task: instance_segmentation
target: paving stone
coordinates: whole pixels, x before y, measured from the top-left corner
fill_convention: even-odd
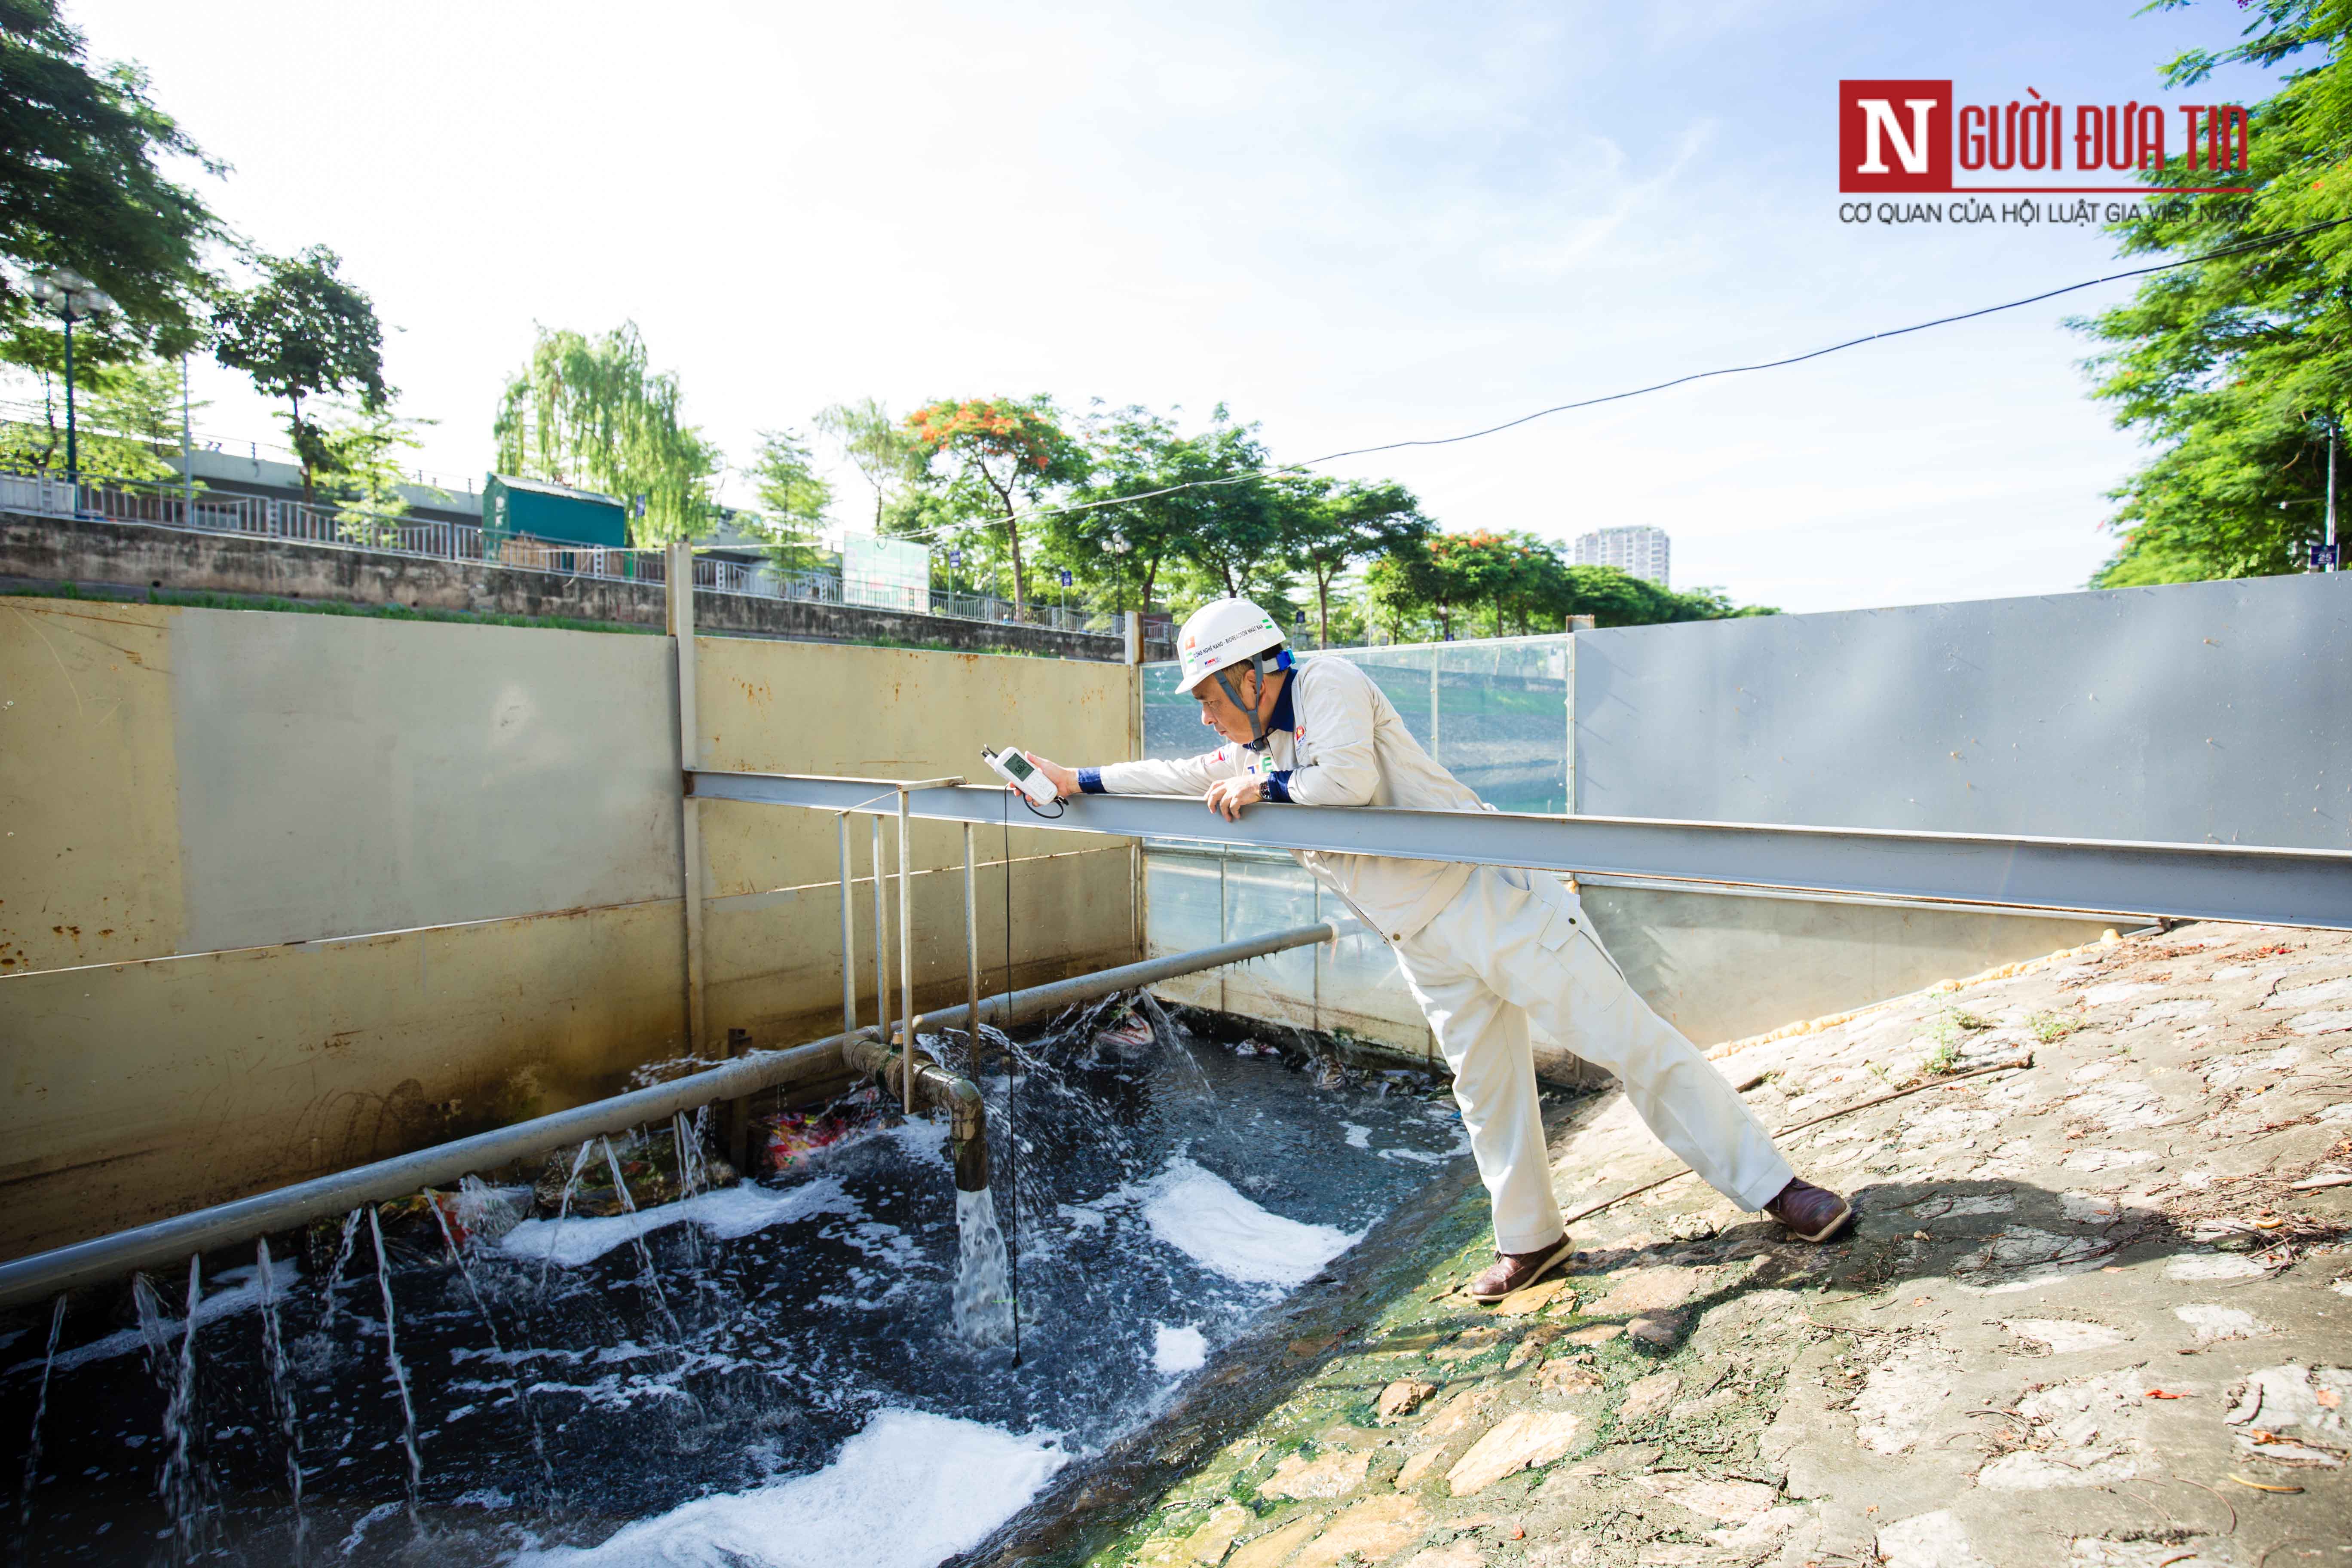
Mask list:
[[[1310,1461],[1295,1454],[1277,1462],[1273,1475],[1256,1486],[1260,1496],[1286,1498],[1299,1500],[1337,1499],[1363,1488],[1370,1457],[1368,1451],[1340,1450]]]
[[[2065,1354],[2103,1348],[2124,1342],[2129,1337],[2117,1330],[2103,1324],[2069,1320],[2018,1319],[2001,1321],[2001,1325],[2024,1343],[2052,1354]]]
[[[1255,1521],[1257,1516],[1246,1507],[1229,1502],[1215,1509],[1182,1542],[1183,1554],[1196,1563],[1213,1564],[1221,1562],[1241,1532]]]
[[[1402,1568],[1486,1568],[1486,1560],[1470,1541],[1457,1541],[1446,1545],[1426,1548],[1405,1561]]]
[[[1633,1339],[1658,1347],[1671,1347],[1684,1331],[1688,1321],[1687,1313],[1658,1312],[1635,1316],[1625,1326],[1627,1334]]]
[[[1398,1380],[1391,1383],[1383,1389],[1376,1406],[1380,1417],[1384,1423],[1413,1413],[1438,1389],[1438,1384],[1416,1380]]]
[[[1490,1386],[1475,1384],[1460,1390],[1423,1428],[1423,1436],[1432,1438],[1445,1438],[1464,1431],[1497,1396],[1497,1391]]]
[[[1530,1315],[1543,1309],[1568,1289],[1568,1281],[1555,1277],[1507,1295],[1496,1304],[1494,1310],[1498,1316],[1512,1317]]]
[[[1991,1568],[1976,1552],[1951,1511],[1938,1509],[1881,1527],[1875,1537],[1876,1549],[1884,1568]]]
[[[1543,1323],[1531,1327],[1513,1347],[1505,1365],[1506,1373],[1515,1372],[1530,1362],[1540,1358],[1550,1344],[1566,1331],[1565,1324]]]
[[[1447,1486],[1454,1497],[1471,1496],[1496,1481],[1522,1469],[1557,1460],[1573,1445],[1580,1422],[1574,1413],[1523,1410],[1506,1416],[1475,1443],[1447,1473]]]
[[[1339,1515],[1324,1531],[1300,1550],[1292,1561],[1293,1568],[1329,1568],[1352,1556],[1370,1565],[1382,1563],[1419,1542],[1429,1526],[1429,1512],[1417,1499],[1402,1493],[1365,1500]]]
[[[1591,1316],[1622,1316],[1660,1311],[1678,1306],[1704,1285],[1705,1277],[1693,1268],[1668,1266],[1640,1268],[1616,1283],[1609,1293],[1584,1310]]]
[[[1673,1373],[1658,1373],[1637,1380],[1626,1386],[1620,1397],[1618,1415],[1621,1429],[1630,1429],[1643,1425],[1672,1405],[1683,1386],[1681,1376]]]
[[[1276,1568],[1316,1533],[1325,1516],[1319,1513],[1308,1513],[1237,1547],[1228,1561],[1228,1568]]]
[[[2273,1332],[2270,1325],[2242,1309],[2209,1303],[2188,1303],[2174,1308],[2175,1316],[2189,1327],[2195,1343],[2201,1346],[2229,1340],[2256,1338]]]
[[[1516,1326],[1489,1323],[1465,1329],[1444,1348],[1430,1352],[1430,1359],[1441,1363],[1454,1363],[1485,1353],[1507,1342],[1517,1331]]]
[[[1417,1453],[1411,1457],[1401,1468],[1393,1483],[1395,1489],[1401,1492],[1418,1485],[1452,1450],[1452,1445],[1441,1445]]]
[[[1548,1360],[1534,1376],[1534,1386],[1541,1393],[1556,1396],[1569,1396],[1601,1387],[1601,1379],[1594,1370],[1574,1359],[1562,1357]]]

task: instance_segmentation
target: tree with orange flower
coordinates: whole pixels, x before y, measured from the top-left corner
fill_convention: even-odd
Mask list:
[[[990,515],[989,530],[1002,543],[1013,568],[1015,617],[1026,619],[1026,585],[1020,535],[1022,512],[1040,506],[1054,490],[1083,481],[1089,468],[1085,447],[1066,430],[1061,414],[1050,397],[1041,395],[1026,400],[1005,398],[936,401],[918,409],[905,418],[905,426],[922,449],[933,478],[944,480],[952,498],[965,502],[969,513]]]

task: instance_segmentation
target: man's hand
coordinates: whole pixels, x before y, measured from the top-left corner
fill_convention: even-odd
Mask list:
[[[1263,799],[1261,779],[1255,773],[1216,781],[1207,791],[1205,800],[1209,809],[1229,821],[1237,820],[1244,807]]]
[[[1076,771],[1053,762],[1035,753],[1024,751],[1021,752],[1046,777],[1057,795],[1066,798],[1077,796],[1081,792]]]

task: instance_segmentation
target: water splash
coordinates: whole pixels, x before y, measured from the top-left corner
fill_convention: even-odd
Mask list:
[[[1190,1047],[1186,1032],[1168,1016],[1156,998],[1146,988],[1136,992],[1138,1006],[1148,1021],[1165,1059],[1176,1063],[1193,1091],[1204,1099],[1213,1100],[1215,1094],[1204,1070]]]
[[[672,1115],[672,1132],[681,1199],[693,1196],[703,1189],[709,1180],[709,1171],[702,1149],[698,1125],[691,1126],[684,1111]]]
[[[583,1169],[597,1141],[584,1140],[576,1153],[560,1198],[554,1228],[551,1234],[545,1260],[541,1266],[540,1286],[542,1292],[546,1289],[556,1255],[556,1247]]]
[[[25,1532],[29,1526],[41,1449],[41,1429],[46,1414],[49,1387],[60,1333],[68,1305],[68,1297],[62,1293],[55,1299],[39,1388],[29,1434],[18,1512],[19,1551],[21,1554]]]
[[[446,1214],[436,1201],[429,1205],[489,1341],[494,1354],[503,1360],[505,1350],[492,1316]],[[508,1379],[512,1397],[529,1422],[532,1448],[543,1478],[545,1501],[551,1508],[556,1491],[556,1481],[538,1414],[520,1373]]]
[[[366,1214],[376,1254],[379,1288],[384,1314],[385,1348],[388,1365],[398,1394],[404,1415],[403,1444],[407,1463],[405,1484],[406,1510],[414,1535],[421,1539],[423,1531],[418,1508],[423,1465],[416,1437],[416,1421],[406,1369],[398,1353],[389,1263],[377,1212],[372,1205]]]
[[[649,1247],[641,1231],[630,1238],[638,1261],[640,1284],[649,1304],[658,1312],[669,1331],[671,1344],[684,1361],[684,1332],[671,1308],[658,1280]],[[603,1140],[604,1156],[614,1184],[618,1204],[625,1215],[638,1212],[615,1151],[608,1138]]]
[[[159,1494],[170,1520],[175,1559],[184,1563],[194,1560],[199,1548],[199,1538],[210,1511],[194,1448],[197,1315],[202,1298],[200,1257],[190,1256],[185,1319],[181,1330],[180,1349],[165,1409],[163,1429],[166,1451],[158,1483]],[[157,1309],[152,1290],[142,1303],[142,1315]],[[149,1338],[155,1344],[163,1331],[159,1315]]]
[[[284,1350],[272,1258],[266,1237],[257,1242],[257,1275],[260,1294],[264,1361],[273,1408],[284,1448],[292,1516],[292,1560],[298,1568],[306,1560],[307,1523],[303,1510],[303,1480],[299,1425]]]
[[[972,1343],[986,1345],[1008,1344],[1013,1333],[1013,1305],[1011,1299],[1006,1244],[997,1218],[992,1190],[960,1191],[956,1194],[960,1247],[959,1268],[953,1300],[953,1316],[957,1331]]]
[[[323,1336],[331,1328],[337,1314],[339,1300],[336,1291],[343,1270],[351,1259],[362,1211],[355,1207],[343,1217],[337,1254],[321,1284],[321,1289],[325,1306],[316,1331]]]

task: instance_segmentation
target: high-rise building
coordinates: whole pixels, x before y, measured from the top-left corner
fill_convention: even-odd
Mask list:
[[[1665,531],[1649,524],[1606,528],[1579,536],[1574,542],[1574,563],[1615,566],[1634,576],[1645,578],[1663,587],[1670,587],[1670,540]]]

